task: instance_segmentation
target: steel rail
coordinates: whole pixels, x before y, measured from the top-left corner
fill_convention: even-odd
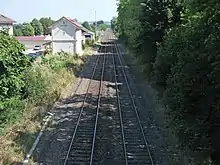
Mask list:
[[[100,58],[98,55],[93,71],[89,82],[89,84],[87,88],[86,94],[84,98],[83,103],[80,110],[79,117],[78,115],[77,123],[74,130],[70,144],[68,150],[67,154],[65,158],[64,165],[66,165],[70,154],[71,150],[76,134],[80,121],[84,108],[85,103],[88,96],[88,92],[91,85],[92,80],[95,74],[96,69],[98,64],[98,62]]]
[[[98,121],[100,106],[101,95],[102,89],[103,84],[102,86],[102,84],[104,75],[105,65],[105,54],[102,56],[104,56],[104,60],[102,64],[102,71],[100,81],[99,91],[97,105],[96,113],[96,117],[93,135],[92,145],[91,150],[90,161],[90,165],[94,164],[93,163],[94,152],[95,144],[97,129]],[[106,46],[105,48],[105,52],[104,53],[108,52],[106,50]]]
[[[139,126],[141,130],[142,135],[144,140],[145,145],[147,148],[148,154],[150,158],[151,164],[152,165],[154,165],[154,162],[152,156],[147,139],[144,133],[143,127],[140,121],[140,119],[137,109],[135,101],[133,97],[133,96],[130,85],[129,84],[126,73],[122,64],[121,57],[120,59],[121,53],[119,49],[118,50],[118,46],[119,45],[115,44],[116,51],[117,57],[118,55],[119,62],[121,66],[124,78],[125,78],[127,88],[132,102],[133,108],[135,112],[138,122]]]
[[[117,78],[116,73],[117,75],[116,68],[115,58],[114,55],[115,57],[114,52],[114,48],[116,47],[113,47],[113,56],[112,54],[113,62],[114,74],[115,80],[116,92],[117,98],[118,108],[120,120],[121,130],[123,145],[124,154],[125,160],[125,165],[128,165],[128,159],[127,155],[125,138],[124,129],[122,115],[121,106],[119,92],[117,80]]]

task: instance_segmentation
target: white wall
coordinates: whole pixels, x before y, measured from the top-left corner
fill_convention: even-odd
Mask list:
[[[95,40],[95,35],[93,34],[91,34],[91,39],[94,40]]]
[[[11,35],[12,37],[13,33],[13,25],[0,25],[0,30],[8,29],[9,31],[9,35]]]
[[[82,34],[82,30],[77,30],[76,33],[76,52],[78,55],[82,55],[83,54],[82,43],[83,39]]]
[[[64,19],[59,20],[57,23],[53,25],[52,30],[52,37],[51,35],[52,43],[52,50],[53,54],[55,54],[62,51],[69,53],[74,54],[78,53],[79,49],[79,45],[78,47],[76,41],[78,37],[79,36],[75,34],[80,30],[76,30],[78,29],[68,21]]]
[[[54,27],[52,29],[52,39],[53,41],[68,40],[75,40],[75,35],[76,29],[71,23],[64,19],[63,19],[59,21],[54,25]]]
[[[74,54],[75,52],[75,44],[74,42],[70,42],[66,41],[68,42],[60,41],[62,42],[57,41],[55,42],[52,43],[53,50],[52,48],[53,54],[54,54],[58,53],[62,51],[66,52],[67,53]]]

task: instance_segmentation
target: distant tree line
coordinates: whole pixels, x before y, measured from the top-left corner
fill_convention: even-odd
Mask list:
[[[106,25],[105,22],[103,20],[97,21],[96,25],[97,23],[97,29],[96,30],[101,30],[105,31],[108,27],[107,23]],[[88,29],[94,32],[95,31],[95,26],[96,26],[94,21],[92,24],[88,24],[90,23],[87,21],[86,21],[82,23],[83,26]]]
[[[47,17],[39,19],[39,20],[35,18],[29,23],[25,22],[22,24],[18,24],[14,25],[14,35],[17,36],[27,36],[42,35],[46,35],[50,34],[50,32],[49,28],[54,22],[55,21],[50,18],[51,17],[47,18],[45,18]]]
[[[25,22],[21,24],[18,24],[14,25],[14,35],[17,36],[27,36],[42,35],[46,35],[50,34],[49,26],[50,27],[55,21],[50,18],[50,17],[40,18],[39,20],[35,18],[29,23]],[[97,22],[97,30],[101,30],[105,31],[105,30],[110,27],[102,20],[98,21]],[[94,33],[95,29],[95,25],[96,26],[94,22],[90,24],[88,23],[90,22],[86,21],[82,23],[83,26],[89,30],[93,31]]]

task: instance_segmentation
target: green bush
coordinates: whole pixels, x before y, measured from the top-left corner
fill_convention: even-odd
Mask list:
[[[26,69],[25,76],[25,81],[27,93],[27,98],[29,103],[30,102],[36,104],[41,103],[45,96],[45,95],[48,90],[50,84],[49,80],[51,79],[50,75],[47,74],[47,68],[43,67],[39,65],[33,65],[32,67],[27,70]]]
[[[28,100],[36,104],[39,104],[43,102],[47,96],[48,95],[48,91],[52,91],[53,86],[59,85],[58,80],[55,79],[62,77],[62,75],[58,75],[62,69],[66,69],[65,74],[71,74],[71,72],[69,72],[70,68],[70,64],[74,65],[74,61],[75,62],[77,57],[73,55],[71,55],[64,53],[62,53],[58,55],[54,55],[48,54],[46,55],[41,57],[41,61],[39,64],[38,62],[34,63],[30,69],[26,70],[25,79],[27,89],[28,93]]]
[[[16,97],[21,94],[21,91],[24,86],[23,75],[24,77],[23,72],[29,65],[30,64],[28,59],[27,56],[22,53],[24,49],[23,45],[18,42],[15,38],[8,36],[2,33],[0,33],[0,101],[1,101],[7,98]]]
[[[218,141],[220,137],[219,131],[220,119],[220,85],[219,87],[220,81],[220,57],[219,59],[220,46],[218,37],[220,34],[218,28],[220,24],[216,22],[215,26],[208,23],[206,18],[198,18],[198,20],[184,26],[176,28],[167,35],[162,46],[159,51],[155,67],[156,82],[162,85],[165,89],[164,97],[169,110],[171,124],[179,136],[182,146],[191,148],[195,152],[199,153],[206,158],[212,157],[217,165],[220,161],[217,155],[220,155],[220,145]],[[205,23],[207,27],[203,27]]]
[[[183,26],[181,26],[174,28],[164,37],[164,41],[163,42],[159,48],[154,66],[154,80],[156,84],[157,85],[162,86],[165,90],[167,83],[168,74],[170,74],[172,66],[176,64],[177,61],[179,56],[184,56],[190,52],[193,49],[192,44],[198,44],[194,46],[198,46],[199,44],[200,43],[196,42],[199,38],[200,34],[196,35],[196,29],[192,29],[192,27],[193,23],[190,23]]]
[[[25,106],[25,104],[23,100],[22,102],[18,96],[18,98],[14,97],[15,98],[5,99],[5,100],[1,102],[0,107],[1,105],[0,112],[0,135],[4,133],[4,129],[6,125],[14,123],[14,122],[22,116]]]
[[[24,70],[30,66],[30,62],[28,58],[23,54],[24,48],[15,38],[11,37],[4,33],[0,33],[0,127],[1,133],[4,129],[5,125],[12,123],[18,118],[19,118],[23,111],[24,104],[21,100],[21,96],[23,95],[22,91],[23,91],[25,85],[24,78]]]
[[[44,65],[46,64],[48,65],[55,71],[61,68],[66,68],[64,67],[68,68],[70,66],[68,65],[75,62],[73,61],[78,61],[76,60],[80,58],[76,55],[71,55],[67,53],[62,52],[56,55],[53,55],[49,54],[45,56],[42,57],[42,62],[40,63]]]
[[[93,40],[87,39],[85,42],[86,47],[87,46],[91,46],[89,47],[93,46],[95,41]]]
[[[13,38],[9,38],[5,37],[11,41],[5,42],[1,42],[9,47],[0,49],[4,56],[1,56],[2,65],[5,70],[1,70],[1,78],[5,78],[0,80],[2,81],[0,85],[4,87],[5,89],[9,88],[5,93],[1,91],[0,99],[0,132],[2,133],[7,125],[13,123],[24,114],[25,105],[31,105],[35,106],[49,104],[53,103],[56,99],[60,97],[61,91],[67,84],[73,81],[74,75],[73,71],[76,71],[79,67],[80,63],[77,63],[78,57],[73,55],[62,53],[58,55],[46,55],[36,59],[30,66],[29,64],[28,57],[24,56],[19,50],[13,49],[9,45],[18,44]],[[7,49],[8,49],[10,53],[7,57],[5,53]],[[23,48],[20,44],[18,48]],[[20,55],[20,58],[16,57],[16,55]],[[14,55],[14,57],[11,57],[11,54]],[[15,64],[13,66],[13,59]],[[24,63],[18,63],[19,61]],[[23,61],[21,60],[23,57]],[[17,77],[13,76],[17,75]],[[15,89],[11,88],[14,87]],[[12,51],[15,50],[15,52]]]

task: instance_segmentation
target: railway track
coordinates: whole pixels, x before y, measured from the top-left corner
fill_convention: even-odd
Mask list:
[[[93,162],[93,154],[95,142],[95,138],[97,125],[98,115],[100,106],[100,102],[102,86],[102,82],[104,70],[105,59],[105,55],[102,56],[104,57],[98,56],[87,88],[87,89],[79,114],[77,121],[71,140],[66,157],[65,155],[64,165],[69,164],[92,164],[87,162]],[[92,94],[92,89],[99,90],[98,92]],[[94,79],[100,79],[98,85],[97,83]],[[102,63],[102,67],[97,67],[101,64],[98,63]]]
[[[143,127],[141,123],[135,100],[132,93],[131,88],[128,81],[127,75],[125,71],[125,64],[124,66],[121,59],[123,58],[117,44],[115,44],[115,48],[116,52],[114,58],[115,67],[115,71],[118,76],[116,78],[116,82],[118,82],[123,84],[125,84],[118,87],[120,94],[118,95],[119,99],[118,99],[120,103],[119,102],[120,107],[119,108],[121,112],[122,124],[124,141],[125,159],[125,164],[135,164],[133,165],[139,164],[154,165],[154,163],[147,139],[144,133]]]
[[[102,54],[98,55],[87,89],[72,136],[66,156],[65,155],[64,165],[69,164],[80,165],[91,164],[128,165],[154,165],[154,163],[147,139],[144,133],[143,126],[142,126],[137,108],[129,83],[123,62],[123,56],[117,44],[108,41],[105,45],[100,48],[100,52],[104,52]]]
[[[110,165],[115,164],[119,165],[120,164],[124,164],[124,157],[122,145],[121,130],[120,117],[118,109],[117,99],[116,95],[117,93],[115,89],[115,84],[114,77],[115,79],[113,60],[112,61],[113,54],[112,45],[109,45],[109,43],[105,43],[104,45],[106,48],[106,57],[105,72],[104,76],[105,84],[104,86],[105,92],[101,100],[103,107],[100,113],[100,118],[98,127],[97,138],[97,144],[95,150],[95,159],[93,164],[108,164]]]

